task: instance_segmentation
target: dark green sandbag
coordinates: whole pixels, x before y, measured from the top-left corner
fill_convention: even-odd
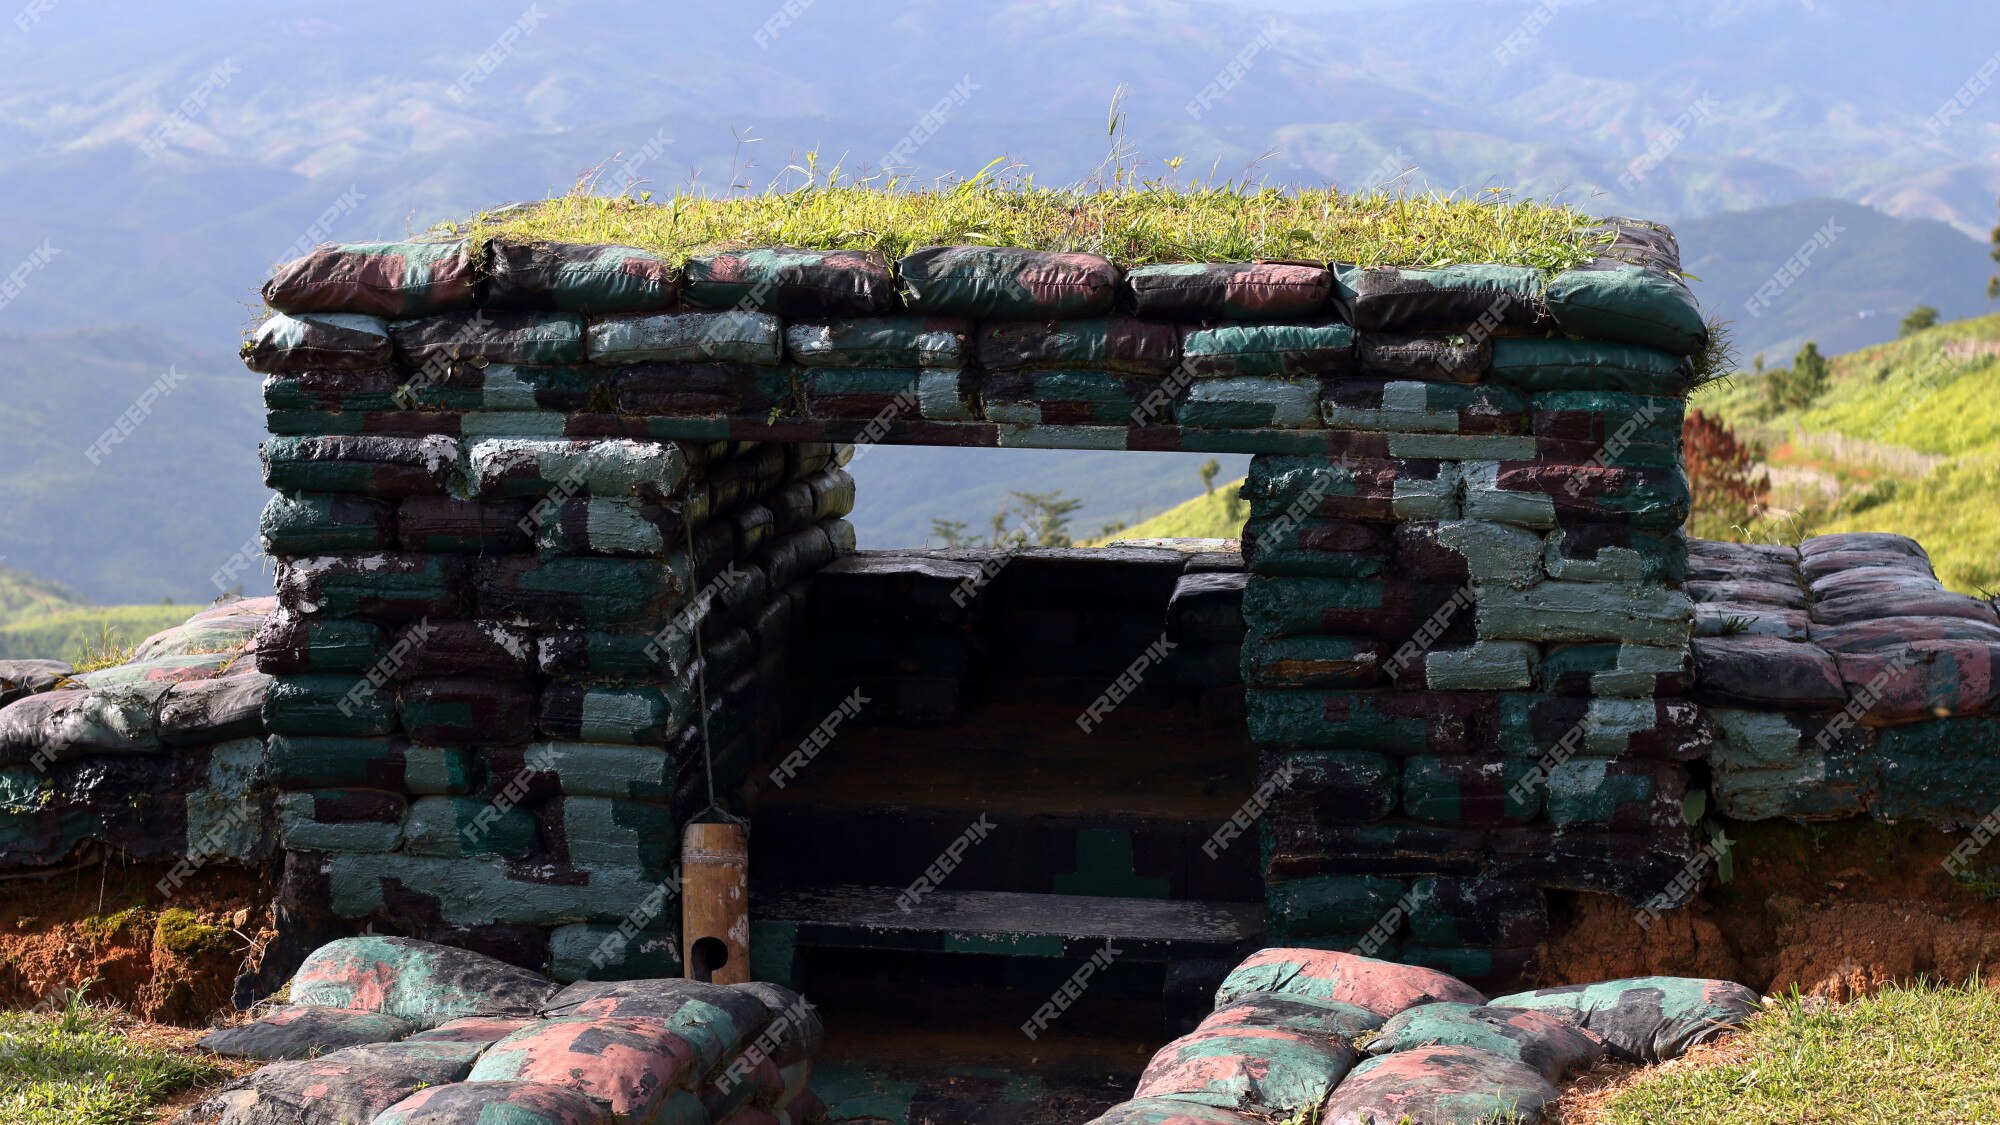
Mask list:
[[[1128,316],[1117,315],[1084,320],[983,323],[977,330],[978,365],[990,372],[1030,369],[1083,369],[1145,375],[1165,375],[1181,361],[1181,331],[1176,326],[1146,321]]]
[[[1480,331],[1481,335],[1492,335],[1497,328],[1528,329],[1544,322],[1542,272],[1531,267],[1479,264],[1448,266],[1432,269],[1403,269],[1390,266],[1362,267],[1335,265],[1333,301],[1347,322],[1364,331]]]
[[[662,745],[691,719],[694,706],[684,685],[675,683],[610,685],[554,683],[542,693],[538,721],[540,731],[550,738],[567,741],[622,743],[638,745]]]
[[[394,361],[394,351],[388,324],[378,318],[351,314],[328,313],[293,316],[278,314],[262,322],[242,348],[242,356],[251,370],[266,374],[292,374],[315,370],[363,371],[385,368]]]
[[[1522,434],[1530,429],[1529,400],[1519,392],[1505,386],[1351,378],[1330,380],[1324,385],[1322,415],[1328,428],[1395,433]]]
[[[1385,573],[1394,559],[1394,545],[1385,526],[1374,521],[1291,519],[1254,517],[1243,528],[1242,543],[1246,566],[1256,574],[1341,578],[1368,578]]]
[[[1678,585],[1688,577],[1688,542],[1682,530],[1645,531],[1616,523],[1572,524],[1549,533],[1543,563],[1550,577],[1560,580],[1621,582],[1630,585]]]
[[[482,438],[467,444],[468,474],[473,494],[480,498],[533,498],[543,502],[529,512],[532,522],[544,523],[559,505],[574,495],[603,496],[635,496],[658,501],[674,497],[689,474],[686,457],[675,443],[619,439],[591,440],[526,438]]]
[[[1378,685],[1384,678],[1383,664],[1391,654],[1383,642],[1360,638],[1328,636],[1269,637],[1245,642],[1242,648],[1242,671],[1244,682],[1255,688],[1357,687]]]
[[[1407,691],[1253,690],[1247,691],[1248,726],[1255,742],[1306,747],[1335,745],[1356,751],[1377,752],[1402,756],[1427,753],[1451,757],[1469,754],[1499,720],[1501,693],[1454,693]]]
[[[1190,321],[1217,319],[1240,320],[1267,320],[1310,317],[1324,310],[1332,289],[1332,274],[1322,266],[1271,262],[1247,263],[1182,263],[1141,266],[1129,271],[1125,280],[1139,316]]]
[[[1604,1040],[1586,1029],[1545,1012],[1457,1003],[1441,1003],[1414,1007],[1390,1019],[1364,1049],[1368,1055],[1378,1057],[1430,1046],[1461,1047],[1497,1055],[1530,1067],[1552,1083],[1595,1065],[1608,1051]]]
[[[1168,1097],[1281,1118],[1309,1111],[1326,1098],[1354,1064],[1358,1055],[1348,1042],[1276,1028],[1229,1026],[1213,1028],[1205,1026],[1164,1046],[1152,1057],[1135,1090],[1134,1098]]]
[[[391,548],[396,544],[395,509],[388,503],[360,496],[343,494],[278,493],[265,505],[259,524],[261,541],[267,555],[292,555]]]
[[[485,765],[496,790],[511,787],[523,792],[525,800],[538,802],[562,796],[601,797],[651,802],[667,801],[673,797],[678,765],[671,752],[658,747],[606,743],[540,742],[528,746],[493,749],[484,752]]]
[[[282,676],[269,688],[264,707],[264,725],[273,734],[312,736],[373,737],[385,735],[395,729],[395,699],[393,686],[376,687],[360,677],[339,673]]]
[[[384,653],[387,642],[380,627],[370,622],[321,618],[280,611],[270,617],[257,638],[257,659],[260,669],[275,674],[318,672],[364,672],[374,665]]]
[[[1544,688],[1553,694],[1601,697],[1642,698],[1685,695],[1693,679],[1688,650],[1680,647],[1602,643],[1555,646],[1545,649],[1539,671]]]
[[[601,314],[663,310],[673,306],[677,296],[675,274],[669,262],[647,251],[623,246],[559,243],[512,243],[496,241],[489,244],[486,302],[496,308]]]
[[[1492,342],[1489,336],[1440,334],[1424,335],[1395,335],[1368,333],[1360,336],[1356,353],[1360,374],[1371,377],[1468,384],[1477,383],[1482,379],[1492,360]]]
[[[762,366],[745,362],[642,362],[621,366],[609,392],[621,412],[668,418],[729,418],[733,416],[768,416],[773,409],[793,413],[798,405],[798,384],[803,373],[791,366]]]
[[[1678,448],[1683,423],[1684,403],[1680,398],[1637,395],[1618,391],[1554,391],[1535,394],[1530,401],[1533,435],[1547,441],[1565,441],[1598,448],[1615,463],[1621,446],[1650,444]]]
[[[981,381],[980,390],[987,420],[1006,424],[1067,426],[1084,425],[1128,426],[1148,384],[1144,380],[1091,370],[1031,371],[988,374]]]
[[[472,583],[481,615],[531,627],[594,629],[668,620],[689,589],[684,560],[504,557],[479,560]]]
[[[1311,325],[1230,325],[1189,331],[1181,345],[1188,371],[1199,376],[1242,376],[1339,375],[1350,373],[1354,364],[1354,330],[1346,324]]]
[[[364,371],[314,370],[287,375],[273,375],[265,379],[262,389],[264,403],[268,411],[301,411],[326,413],[384,411],[401,409],[397,393],[403,381],[401,374],[391,367]]]
[[[951,317],[888,316],[787,324],[784,331],[788,358],[804,366],[820,368],[922,368],[956,370],[968,365],[971,322]]]
[[[470,560],[458,556],[403,553],[370,553],[302,557],[285,561],[278,569],[276,584],[280,607],[297,616],[321,615],[338,618],[367,617],[410,622],[431,617],[445,619],[465,616]]]
[[[467,412],[580,412],[596,405],[614,373],[606,368],[586,366],[528,366],[509,364],[459,367],[440,379],[419,379],[406,385],[404,392],[412,410]]]
[[[1615,262],[1602,261],[1590,267],[1570,270],[1549,281],[1546,292],[1548,310],[1561,330],[1577,337],[1642,345],[1686,356],[1699,355],[1708,343],[1708,332],[1700,307],[1684,281],[1670,274]]]
[[[284,313],[349,313],[391,318],[419,317],[472,304],[476,277],[468,243],[463,241],[440,242],[382,242],[321,245],[308,254],[279,268],[262,289],[265,304]]]
[[[1472,947],[1531,948],[1547,938],[1550,926],[1544,892],[1532,883],[1484,876],[1424,876],[1412,881],[1407,921],[1413,942],[1435,948]]]
[[[538,832],[535,817],[519,806],[502,809],[492,801],[477,797],[431,796],[412,801],[404,822],[402,850],[410,854],[455,858],[490,855],[520,857],[537,850]]]
[[[1404,811],[1412,818],[1426,823],[1480,825],[1525,822],[1534,818],[1541,809],[1541,788],[1521,785],[1534,768],[1532,762],[1494,758],[1434,757],[1420,754],[1404,761],[1402,778]]]
[[[1197,379],[1173,406],[1173,420],[1183,427],[1203,429],[1312,429],[1322,425],[1319,407],[1320,381],[1313,379],[1250,376]]]
[[[1404,882],[1372,876],[1325,876],[1270,882],[1266,886],[1266,913],[1274,937],[1287,940],[1325,935],[1360,935],[1371,931],[1398,902],[1407,890]]]
[[[1514,1122],[1530,1125],[1543,1120],[1543,1110],[1555,1104],[1560,1092],[1531,1067],[1485,1051],[1457,1046],[1426,1046],[1369,1059],[1359,1064],[1323,1106],[1318,1120],[1326,1125],[1383,1125],[1390,1122],[1421,1122],[1425,1125],[1493,1125]]]
[[[691,668],[693,623],[678,618],[657,630],[615,633],[562,630],[543,633],[538,639],[537,658],[539,670],[545,675],[574,680],[611,680],[679,675]],[[753,570],[758,581],[761,585],[762,574]]]
[[[347,853],[379,853],[395,851],[402,842],[402,820],[407,811],[407,801],[402,795],[381,791],[357,789],[326,789],[280,793],[275,806],[279,838],[286,849],[300,851],[331,851]]]
[[[375,435],[342,435],[309,437],[272,437],[261,446],[266,485],[279,491],[359,494],[390,498],[445,492],[457,474],[460,445],[456,439],[440,435],[413,437]]]
[[[1495,340],[1488,380],[1532,391],[1616,391],[1648,396],[1683,397],[1690,388],[1694,370],[1682,355],[1627,343],[1547,337],[1509,337]]]
[[[519,741],[531,728],[536,696],[529,684],[474,677],[475,668],[464,667],[460,677],[413,680],[403,684],[398,693],[398,717],[401,728],[415,741],[433,744],[493,744]]]
[[[474,1081],[429,1087],[418,1091],[377,1117],[372,1125],[485,1125],[489,1122],[510,1125],[608,1125],[613,1120],[607,1109],[584,1094],[562,1086],[528,1082]]]
[[[566,365],[584,362],[586,353],[583,317],[570,313],[507,312],[482,309],[397,322],[389,326],[397,358],[413,371],[431,365],[478,362],[525,365]]]
[[[280,790],[339,788],[366,788],[413,795],[445,795],[475,792],[483,775],[478,752],[468,747],[418,747],[394,737],[322,737],[275,735],[269,738],[266,763],[267,777]]]
[[[417,1025],[383,1012],[294,1004],[250,1023],[216,1030],[200,1040],[198,1045],[217,1054],[266,1060],[303,1059],[347,1047],[400,1040],[417,1030]]]
[[[716,312],[689,312],[593,319],[588,332],[589,359],[598,364],[629,364],[641,362],[686,363],[741,363],[773,367],[783,360],[782,324],[777,316],[757,311],[736,310]]]
[[[897,266],[904,301],[909,310],[927,315],[961,316],[985,320],[1069,319],[1103,315],[1112,311],[1121,278],[1117,266],[1095,255],[989,247],[925,247],[902,257]]]
[[[406,552],[453,554],[506,554],[529,550],[534,523],[529,517],[542,497],[515,499],[489,498],[473,500],[447,496],[415,496],[404,499],[397,511],[398,540]]]
[[[1457,465],[1429,460],[1332,460],[1324,456],[1264,454],[1254,457],[1241,494],[1250,504],[1252,515],[1263,517],[1293,513],[1292,518],[1371,519],[1389,522],[1455,519],[1459,516],[1459,477]]]
[[[684,295],[691,304],[712,309],[734,308],[772,312],[789,318],[881,315],[896,307],[896,285],[887,260],[879,251],[828,251],[770,248],[738,251],[693,257],[685,265]]]
[[[1763,1003],[1758,991],[1730,981],[1672,977],[1643,977],[1592,984],[1552,987],[1493,998],[1489,1004],[1496,1008],[1515,1008],[1545,1012],[1572,1021],[1603,1038],[1617,1058],[1632,1062],[1653,1063],[1676,1059],[1691,1048],[1747,1021]]]
[[[579,866],[614,866],[660,871],[670,870],[678,853],[679,828],[670,809],[662,805],[603,797],[561,796],[545,804],[538,812],[547,824],[552,844],[570,863]]]

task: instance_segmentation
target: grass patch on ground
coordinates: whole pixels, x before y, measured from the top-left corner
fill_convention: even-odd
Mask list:
[[[724,198],[682,194],[657,201],[594,194],[585,188],[536,204],[446,225],[439,232],[510,240],[621,244],[652,250],[675,262],[721,249],[785,246],[810,249],[880,250],[892,259],[925,245],[987,245],[1099,254],[1127,264],[1265,259],[1426,266],[1475,263],[1515,264],[1557,272],[1591,260],[1602,239],[1585,233],[1593,219],[1569,205],[1436,196],[1345,195],[1335,190],[1294,191],[1238,186],[1173,188],[1151,182],[1105,190],[1009,185],[984,177],[926,190],[892,190],[840,182],[837,172],[828,183]]]
[[[1829,1005],[1797,998],[1781,999],[1759,1014],[1738,1034],[1676,1063],[1638,1072],[1589,1119],[1607,1125],[1777,1125],[1831,1122],[1857,1123],[1962,1122],[2000,1121],[2000,994],[1977,980],[1967,987],[1921,983],[1889,989],[1843,1005]]]
[[[129,1125],[154,1119],[154,1107],[176,1092],[226,1074],[226,1069],[165,1044],[150,1043],[135,1035],[116,1014],[77,1003],[58,1013],[0,1013],[0,1120],[12,1125]]]

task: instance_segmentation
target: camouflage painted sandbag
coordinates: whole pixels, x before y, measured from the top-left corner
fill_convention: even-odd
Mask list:
[[[308,556],[287,560],[278,567],[277,585],[281,607],[294,616],[367,617],[404,621],[465,616],[471,560],[462,557],[408,553],[376,553],[372,554]]]
[[[1464,517],[1544,530],[1569,522],[1611,522],[1648,530],[1670,530],[1684,524],[1691,501],[1686,475],[1678,463],[1664,468],[1643,468],[1584,462],[1502,461],[1463,464]]]
[[[697,1077],[711,1074],[722,1062],[736,1054],[774,1018],[762,998],[736,988],[682,979],[654,979],[619,982],[578,982],[563,989],[547,1003],[544,1014],[554,1017],[626,1018],[659,1021],[694,1049]]]
[[[415,747],[393,737],[361,738],[274,736],[269,739],[266,762],[267,776],[273,785],[285,790],[356,787],[413,795],[465,794],[474,791],[483,775],[475,752],[463,747]]]
[[[972,370],[885,368],[802,369],[800,373],[806,412],[811,418],[898,421],[980,421],[980,375]]]
[[[1683,356],[1698,356],[1708,343],[1708,332],[1700,307],[1683,280],[1677,276],[1602,259],[1597,265],[1570,270],[1549,281],[1546,292],[1548,310],[1562,331],[1586,339],[1618,342],[1659,349]]]
[[[477,1081],[435,1086],[418,1091],[375,1118],[372,1125],[610,1125],[612,1114],[602,1104],[566,1086],[514,1081]]]
[[[1651,396],[1676,397],[1686,394],[1694,375],[1689,361],[1683,355],[1635,345],[1553,337],[1511,337],[1494,340],[1488,380],[1535,392],[1580,391],[1612,391]]]
[[[219,1029],[202,1038],[197,1045],[223,1055],[271,1060],[307,1058],[348,1047],[402,1040],[419,1028],[409,1022],[383,1012],[293,1004],[248,1024]]]
[[[1402,433],[1521,434],[1529,431],[1529,399],[1515,390],[1498,386],[1351,378],[1330,380],[1324,384],[1322,414],[1328,428]]]
[[[1134,1098],[1171,1097],[1281,1118],[1292,1116],[1321,1103],[1348,1072],[1359,1056],[1345,1040],[1308,1035],[1283,1029],[1238,1026],[1204,1027],[1169,1043],[1153,1056],[1134,1091]]]
[[[1232,325],[1192,330],[1182,340],[1182,353],[1187,370],[1197,376],[1271,376],[1342,375],[1354,369],[1354,330],[1346,324],[1319,324],[1315,325]]]
[[[1246,567],[1257,574],[1364,578],[1384,574],[1394,559],[1394,546],[1387,526],[1375,521],[1290,519],[1254,517],[1243,528],[1242,549]]]
[[[1506,1058],[1530,1067],[1552,1083],[1595,1065],[1608,1051],[1606,1043],[1595,1033],[1545,1012],[1441,1002],[1410,1009],[1389,1020],[1364,1049],[1370,1056],[1381,1056],[1429,1046],[1448,1046],[1475,1049]]]
[[[1542,302],[1543,281],[1542,272],[1531,267],[1484,264],[1447,266],[1434,269],[1405,269],[1389,266],[1363,267],[1335,265],[1333,300],[1345,321],[1364,331],[1476,331],[1488,337],[1501,327],[1526,331],[1546,322]]]
[[[533,1023],[538,1017],[480,1017],[476,1016],[452,1020],[431,1029],[413,1034],[406,1042],[422,1044],[456,1044],[482,1047],[489,1046]]]
[[[678,825],[670,808],[660,804],[597,797],[565,796],[555,798],[538,811],[558,849],[572,865],[585,868],[607,866],[660,872],[670,870],[678,850]],[[678,728],[655,739],[664,743]]]
[[[397,1042],[349,1047],[320,1057],[318,1061],[365,1067],[414,1075],[425,1083],[434,1085],[464,1080],[473,1065],[491,1041],[412,1037]],[[528,1021],[506,1021],[517,1025],[514,1030]]]
[[[487,303],[494,308],[603,314],[665,310],[676,301],[676,280],[670,263],[647,251],[624,246],[541,242],[515,243],[492,241],[487,266]]]
[[[471,797],[429,796],[412,800],[402,825],[401,849],[408,854],[456,858],[483,856],[523,857],[536,850],[539,834],[535,816],[520,806],[502,809],[485,799]]]
[[[279,268],[261,290],[266,305],[283,313],[350,313],[396,319],[419,317],[469,305],[474,298],[475,272],[466,241],[327,244]]]
[[[290,375],[272,375],[265,379],[262,390],[265,407],[270,412],[304,412],[330,414],[345,412],[389,411],[401,408],[398,392],[403,383],[403,376],[392,367],[364,371],[314,370]]]
[[[0,707],[30,695],[52,690],[60,683],[74,674],[74,668],[61,660],[0,660]]]
[[[1255,953],[1231,972],[1217,991],[1218,1008],[1252,992],[1271,992],[1348,1003],[1386,1017],[1418,1004],[1446,1001],[1481,1004],[1486,998],[1465,984],[1439,972],[1335,951],[1273,948]]]
[[[980,394],[987,420],[1004,424],[1030,426],[1052,426],[1129,425],[1148,384],[1143,380],[1092,370],[1026,371],[989,374],[980,381]]]
[[[1321,875],[1289,880],[1268,880],[1266,884],[1267,912],[1274,937],[1320,938],[1329,935],[1363,935],[1394,908],[1405,891],[1404,882],[1372,876]],[[1300,779],[1311,785],[1321,780],[1316,776]],[[1302,770],[1312,770],[1312,766],[1294,766]]]
[[[475,670],[467,669],[467,676],[412,680],[401,687],[397,698],[399,726],[412,739],[427,744],[491,744],[517,740],[531,727],[535,696],[531,685],[478,678]]]
[[[267,555],[291,555],[394,548],[396,541],[394,506],[378,500],[350,494],[278,493],[266,504],[259,521],[261,542]]]
[[[1295,513],[1292,518],[1367,519],[1390,522],[1454,519],[1459,518],[1459,478],[1456,464],[1427,460],[1346,460],[1335,462],[1323,456],[1261,455],[1254,457],[1240,495],[1249,502],[1252,514],[1261,517]]]
[[[327,789],[280,793],[275,803],[275,819],[281,843],[288,849],[358,853],[382,853],[396,850],[402,843],[402,825],[407,813],[407,801],[401,794],[359,789]]]
[[[1307,636],[1265,638],[1243,644],[1241,666],[1245,682],[1251,687],[1266,688],[1363,687],[1382,683],[1391,645],[1363,638]]]
[[[1180,362],[1181,331],[1175,326],[1118,315],[1080,320],[987,323],[978,328],[977,353],[980,366],[989,372],[1039,368],[1084,369],[1145,375],[1165,375]]]
[[[1281,993],[1253,992],[1218,1007],[1200,1023],[1204,1030],[1241,1026],[1282,1029],[1314,1037],[1350,1042],[1365,1034],[1379,1029],[1384,1022],[1381,1016],[1355,1005]]]
[[[768,312],[791,318],[881,315],[896,308],[896,285],[888,261],[880,252],[848,250],[825,251],[772,248],[731,252],[690,258],[685,267],[685,296],[690,304],[711,309],[737,309]]]
[[[161,741],[171,747],[198,746],[263,735],[262,709],[275,677],[257,672],[255,658],[240,660],[222,677],[176,683],[160,703],[156,725]]]
[[[266,692],[263,717],[267,729],[276,735],[375,737],[389,734],[395,727],[394,687],[378,689],[367,680],[341,674],[309,674],[278,677]]]
[[[1149,1098],[1129,1101],[1111,1107],[1087,1125],[1262,1125],[1269,1117],[1261,1113],[1239,1112],[1177,1098]]]
[[[989,247],[925,247],[902,257],[897,266],[903,300],[910,311],[927,315],[958,316],[986,320],[1070,319],[1105,315],[1113,309],[1121,276],[1113,263],[1094,255]]]
[[[27,697],[0,710],[0,763],[35,760],[60,761],[91,754],[139,754],[157,752],[161,747],[155,720],[156,706],[173,685],[162,682],[141,682],[91,690],[60,690]]]
[[[473,1082],[532,1082],[565,1087],[594,1100],[622,1120],[645,1121],[673,1089],[684,1089],[694,1080],[692,1046],[657,1020],[638,1018],[578,1017],[547,1019],[527,1026],[490,1047],[474,1065],[468,1079]]]
[[[1142,266],[1129,270],[1126,279],[1138,315],[1151,318],[1190,320],[1268,320],[1310,317],[1324,310],[1333,286],[1332,274],[1321,266],[1268,262],[1247,263],[1183,263]]]
[[[480,498],[531,498],[545,501],[529,512],[530,522],[545,523],[562,501],[573,495],[606,496],[633,496],[658,501],[672,499],[689,472],[686,459],[677,444],[616,439],[591,441],[583,440],[528,438],[482,438],[468,444],[469,481],[474,495]]]
[[[480,559],[472,582],[482,614],[500,621],[536,628],[604,629],[668,620],[691,588],[683,559],[670,560],[507,556]]]
[[[346,1125],[374,1121],[377,1115],[425,1085],[454,1080],[377,1064],[351,1055],[352,1050],[343,1050],[322,1058],[274,1063],[229,1083],[188,1113],[183,1125]]]
[[[293,316],[278,314],[261,323],[241,350],[249,369],[266,374],[290,374],[316,370],[368,371],[389,366],[395,357],[388,324],[378,318],[351,314],[324,313]]]
[[[1548,448],[1550,443],[1568,442],[1586,457],[1602,454],[1612,463],[1634,463],[1632,446],[1659,446],[1667,450],[1658,456],[1670,459],[1677,456],[1684,415],[1684,402],[1679,398],[1601,391],[1537,392],[1530,401],[1531,431]]]
[[[716,312],[691,312],[593,319],[588,332],[588,351],[591,361],[601,364],[628,364],[644,362],[685,363],[745,363],[760,366],[775,366],[783,361],[782,323],[777,316],[763,312],[737,310]]]
[[[824,1042],[825,1028],[816,1008],[799,993],[777,984],[762,982],[753,982],[732,987],[759,999],[770,1013],[771,1021],[758,1033],[754,1047],[778,1066],[788,1070],[817,1056]]]
[[[397,515],[398,541],[403,550],[415,553],[474,554],[504,554],[525,551],[531,547],[533,522],[529,517],[540,498],[512,500],[492,498],[469,500],[440,495],[408,497],[399,505]]]
[[[1771,636],[1737,635],[1693,638],[1691,646],[1698,687],[1703,699],[1783,706],[1841,706],[1847,699],[1847,689],[1833,657],[1819,646]]]
[[[285,492],[358,494],[387,498],[444,492],[457,471],[460,446],[456,439],[440,435],[409,437],[374,435],[340,435],[316,437],[272,437],[261,448],[266,486]]]
[[[951,317],[887,316],[815,322],[792,323],[785,326],[786,349],[791,361],[810,367],[861,368],[923,368],[955,370],[965,367],[969,356],[967,344],[973,330],[970,321]]]
[[[643,363],[619,369],[611,391],[616,408],[624,413],[676,419],[724,419],[734,416],[768,416],[776,409],[782,414],[797,412],[802,371],[785,366],[767,366],[737,362]]]
[[[1184,396],[1173,404],[1173,421],[1182,427],[1206,429],[1239,429],[1262,428],[1303,429],[1321,426],[1318,379],[1244,376],[1198,379],[1189,386]]]
[[[1356,356],[1361,375],[1385,378],[1468,384],[1479,382],[1492,360],[1492,342],[1489,337],[1458,335],[1395,335],[1369,333],[1360,335]]]
[[[1762,1004],[1760,993],[1730,981],[1670,977],[1645,977],[1591,984],[1545,988],[1492,999],[1490,1007],[1543,1011],[1577,1023],[1606,1040],[1614,1055],[1627,1061],[1653,1063],[1677,1058],[1691,1048],[1745,1022]]]
[[[1531,1067],[1496,1054],[1461,1046],[1425,1046],[1370,1059],[1359,1064],[1324,1104],[1317,1119],[1325,1125],[1395,1125],[1402,1122],[1425,1125],[1494,1125],[1499,1122],[1533,1125],[1544,1120],[1543,1112],[1559,1098],[1559,1091]]]
[[[584,318],[576,314],[496,311],[481,309],[396,322],[388,326],[397,359],[409,369],[447,370],[454,364],[507,364],[537,366],[580,364],[586,359]]]

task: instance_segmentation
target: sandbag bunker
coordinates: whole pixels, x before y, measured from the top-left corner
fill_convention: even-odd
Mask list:
[[[1273,1121],[1315,1121],[1330,1125],[1486,1125],[1493,1122],[1539,1123],[1558,1098],[1558,1083],[1607,1059],[1636,1063],[1666,1062],[1744,1022],[1763,1002],[1755,991],[1727,981],[1650,977],[1544,989],[1490,998],[1446,973],[1337,952],[1269,947],[1246,960],[1227,977],[1217,992],[1215,1011],[1192,1033],[1166,1045],[1151,1060],[1132,1099],[1099,1116],[1094,1125],[1245,1125]]]
[[[201,1045],[225,1055],[277,1061],[230,1083],[179,1119],[181,1125],[604,1125],[619,1123],[670,1125],[789,1125],[823,1118],[826,1108],[806,1086],[824,1033],[818,1014],[803,997],[779,986],[759,983],[727,986],[674,978],[560,985],[536,974],[473,952],[401,938],[366,937],[337,940],[311,953],[293,977],[288,1004],[253,1022],[212,1032]]]

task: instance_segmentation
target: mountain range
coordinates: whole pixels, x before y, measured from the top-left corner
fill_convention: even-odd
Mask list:
[[[427,3],[54,0],[0,27],[0,279],[0,556],[100,600],[200,599],[255,526],[257,393],[233,355],[269,266],[322,239],[397,238],[488,205],[558,193],[594,171],[600,190],[721,192],[803,182],[801,167],[877,176],[888,153],[904,183],[973,172],[1004,156],[1011,176],[1067,184],[1102,175],[1114,143],[1136,154],[1138,175],[1561,197],[1591,211],[1674,221],[1701,298],[1733,321],[1742,352],[1783,359],[1808,337],[1838,351],[1893,337],[1896,318],[1920,301],[1958,317],[1980,311],[2000,165],[2000,100],[1973,81],[2000,43],[2000,8],[1914,0],[1889,13],[1858,0],[1288,0],[1280,5],[1181,0],[793,0],[786,4],[550,0],[497,6],[454,0]],[[1011,489],[1061,490],[1089,500],[1076,525],[1084,533],[1185,497],[1200,459],[883,449],[861,463],[863,541],[879,547],[921,542],[935,516],[982,522]],[[80,452],[167,368],[187,378],[103,465]],[[1831,219],[1844,231],[1754,317],[1742,305]],[[1122,137],[1107,136],[1107,111],[1121,87]]]

